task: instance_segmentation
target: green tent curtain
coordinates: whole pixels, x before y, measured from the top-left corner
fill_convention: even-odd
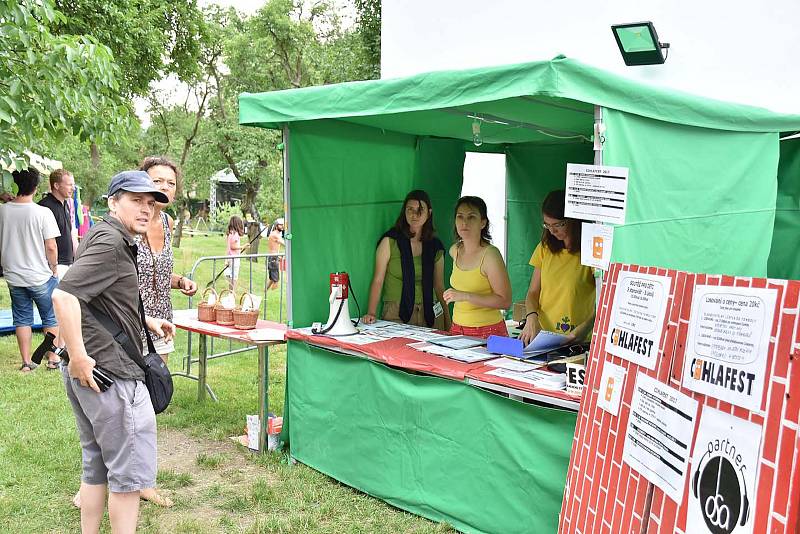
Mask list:
[[[780,158],[778,170],[778,185],[775,224],[769,260],[768,273],[770,277],[786,279],[800,279],[800,139],[792,139],[780,142]]]
[[[530,144],[508,146],[506,153],[506,207],[507,241],[506,262],[512,286],[512,295],[515,302],[525,300],[533,269],[528,263],[533,252],[540,240],[542,229],[541,205],[546,195],[552,190],[564,188],[566,163],[592,163],[594,155],[591,144],[587,143],[574,142],[567,144],[548,144],[544,145]]]
[[[408,373],[362,358],[343,355],[290,340],[287,376],[287,410],[291,417],[290,438],[294,458],[348,485],[382,499],[398,507],[437,521],[446,521],[463,532],[543,533],[556,531],[577,413],[517,402],[456,381]]]
[[[661,122],[613,110],[604,110],[607,131],[603,162],[607,165],[630,168],[626,224],[615,229],[611,260],[707,273],[718,273],[748,276],[766,276],[774,222],[778,157],[777,133],[727,132]]]
[[[290,129],[289,158],[290,162],[291,258],[293,324],[301,326],[328,319],[328,281],[330,272],[347,271],[362,313],[366,313],[369,286],[373,272],[375,247],[379,238],[396,220],[406,195],[411,189],[424,188],[431,196],[437,222],[445,244],[450,243],[448,222],[460,190],[464,156],[461,142],[450,140],[420,139],[412,136],[334,121],[317,121],[293,124]],[[356,317],[356,307],[351,298],[351,316]]]

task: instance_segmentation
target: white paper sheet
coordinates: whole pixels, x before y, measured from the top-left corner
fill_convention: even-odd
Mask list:
[[[689,389],[755,411],[761,408],[770,338],[772,329],[777,290],[765,288],[727,287],[698,285],[694,289],[688,336],[686,341],[683,374],[683,385]]]
[[[543,354],[568,343],[567,336],[558,333],[542,330],[541,330],[533,340],[523,349],[523,353],[529,355]]]
[[[682,500],[688,465],[698,406],[698,402],[690,397],[640,372],[637,375],[623,451],[623,461],[658,487],[670,498],[680,506]]]
[[[519,360],[501,357],[485,362],[489,366],[506,369],[519,372],[524,372],[533,370],[544,366],[544,363],[531,363]]]

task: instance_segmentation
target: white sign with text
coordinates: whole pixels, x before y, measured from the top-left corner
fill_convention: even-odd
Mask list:
[[[614,224],[625,224],[626,202],[628,186],[628,168],[567,163],[565,217]]]
[[[777,295],[775,289],[699,285],[694,288],[691,314],[685,350],[683,374],[683,385],[691,390],[711,396],[751,410],[759,410],[761,406],[770,338]]]
[[[682,502],[691,446],[698,406],[698,402],[690,397],[640,372],[637,376],[626,433],[622,460],[659,488],[679,506]]]
[[[759,451],[763,428],[756,424],[721,411],[705,406],[702,412],[692,456],[689,491],[686,532],[699,533],[752,534],[753,530]]]
[[[671,286],[671,278],[664,276],[626,272],[620,273],[617,283],[612,312],[605,349],[610,353],[652,370],[655,366],[660,344]]]

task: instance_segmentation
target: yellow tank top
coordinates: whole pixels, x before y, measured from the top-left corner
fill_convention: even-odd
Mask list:
[[[453,268],[450,280],[451,287],[459,291],[487,295],[494,293],[487,277],[480,271],[486,254],[491,246],[487,246],[477,267],[469,270],[463,270],[458,267],[457,262],[458,247],[456,251],[456,259],[453,263]],[[452,321],[458,325],[470,327],[480,327],[495,324],[503,320],[500,310],[496,309],[477,306],[467,302],[455,302]]]

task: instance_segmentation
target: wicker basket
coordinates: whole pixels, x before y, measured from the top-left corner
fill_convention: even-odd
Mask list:
[[[216,320],[215,305],[218,300],[217,298],[217,294],[213,287],[207,287],[203,293],[201,298],[201,302],[198,303],[198,320],[205,322],[213,322]],[[215,304],[210,304],[208,301],[209,294],[214,294]]]
[[[240,298],[239,307],[233,310],[234,327],[238,329],[244,330],[254,329],[258,319],[259,309],[243,311],[242,307],[246,298],[250,300],[250,307],[253,307],[253,301],[251,293],[244,293]]]
[[[222,325],[234,325],[233,308],[226,308],[221,305],[222,300],[228,293],[233,294],[233,292],[229,289],[225,289],[220,294],[215,306],[216,318],[216,323]]]

